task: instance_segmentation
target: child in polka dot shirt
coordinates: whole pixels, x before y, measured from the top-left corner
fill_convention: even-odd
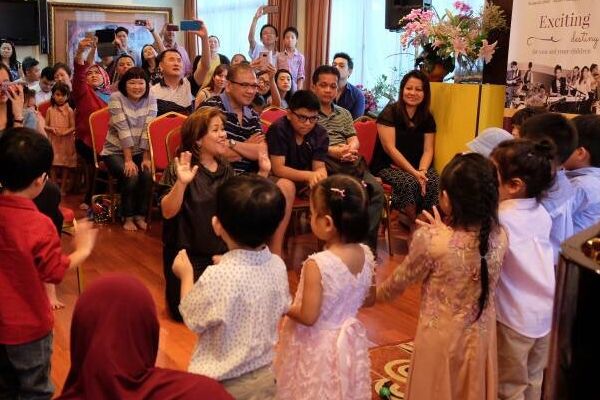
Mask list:
[[[188,328],[201,336],[192,355],[188,371],[219,380],[236,399],[258,398],[263,399],[274,399],[276,388],[274,376],[271,369],[280,318],[288,311],[291,301],[285,264],[279,256],[272,254],[265,244],[275,231],[284,215],[285,199],[275,184],[265,178],[254,175],[242,175],[228,179],[218,190],[216,214],[212,221],[213,229],[227,244],[229,251],[222,256],[218,265],[209,266],[194,285],[193,280],[193,269],[186,252],[182,250],[175,259],[172,270],[181,280],[181,301],[179,309]]]

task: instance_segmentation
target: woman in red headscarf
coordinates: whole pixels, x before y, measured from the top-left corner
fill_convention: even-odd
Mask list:
[[[200,375],[155,367],[159,341],[159,323],[157,318],[155,305],[149,292],[136,278],[118,274],[100,279],[91,284],[80,297],[75,307],[71,328],[71,367],[61,395],[58,399],[62,400],[73,399],[118,399],[122,400],[135,399],[154,400],[173,399],[184,400],[191,399],[234,400],[216,380]]]
[[[81,208],[86,209],[91,204],[93,171],[92,167],[94,162],[91,135],[89,123],[89,118],[92,113],[107,106],[110,96],[110,80],[105,70],[96,64],[89,63],[94,58],[88,55],[88,63],[83,60],[85,51],[95,54],[96,48],[95,39],[86,37],[80,41],[75,54],[74,69],[74,74],[72,82],[72,96],[75,103],[76,144],[77,153],[87,162],[87,169],[88,187]]]

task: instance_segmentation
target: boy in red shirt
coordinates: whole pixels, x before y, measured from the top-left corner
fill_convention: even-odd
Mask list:
[[[50,218],[39,212],[32,200],[40,193],[43,188],[52,165],[53,154],[50,142],[36,131],[26,128],[12,128],[4,132],[0,139],[0,338],[0,392],[12,398],[24,398],[51,399],[53,388],[50,378],[50,364],[52,340],[53,317],[50,304],[44,288],[44,283],[59,283],[69,267],[77,266],[88,257],[94,245],[97,231],[92,229],[90,223],[80,222],[74,239],[75,251],[69,255],[62,255],[59,236]]]

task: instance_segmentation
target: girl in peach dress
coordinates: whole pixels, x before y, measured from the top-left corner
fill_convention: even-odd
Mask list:
[[[77,156],[75,148],[75,121],[74,112],[68,104],[68,100],[71,92],[68,85],[59,82],[55,84],[52,89],[51,106],[47,111],[46,116],[46,131],[52,144],[54,155],[52,175],[52,180],[56,181],[58,173],[61,177],[61,194],[64,196],[67,186],[68,178],[73,175],[74,170],[77,164]]]
[[[326,399],[366,400],[371,398],[370,365],[368,355],[368,342],[364,326],[356,318],[357,311],[364,302],[372,282],[374,263],[373,256],[368,247],[360,243],[368,232],[367,195],[362,185],[354,178],[343,175],[335,175],[319,182],[311,191],[311,227],[316,236],[325,243],[325,250],[310,256],[304,264],[295,300],[285,320],[274,365],[277,384],[277,399],[307,400]]]
[[[497,376],[495,291],[507,243],[507,236],[498,223],[498,184],[496,170],[492,163],[479,154],[458,155],[445,167],[441,179],[440,206],[447,218],[443,223],[435,206],[433,216],[425,212],[430,223],[417,221],[423,226],[415,232],[406,258],[377,290],[377,300],[386,300],[401,293],[413,282],[423,282],[420,316],[415,339],[406,399],[411,400],[497,400]]]

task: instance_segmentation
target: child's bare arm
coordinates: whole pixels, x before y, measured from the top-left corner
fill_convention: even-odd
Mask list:
[[[309,260],[305,262],[303,274],[304,274],[304,282],[302,298],[302,302],[299,306],[291,308],[287,315],[291,318],[307,326],[311,326],[317,321],[320,314],[322,299],[322,288],[320,271],[316,262],[312,260]]]
[[[173,263],[172,269],[174,274],[181,280],[180,299],[183,300],[191,290],[193,286],[193,267],[190,261],[185,249],[181,249],[177,255]]]
[[[93,224],[84,219],[77,221],[77,229],[74,238],[75,250],[69,256],[70,262],[69,267],[71,268],[81,265],[91,253],[96,241],[98,230],[93,228]]]

